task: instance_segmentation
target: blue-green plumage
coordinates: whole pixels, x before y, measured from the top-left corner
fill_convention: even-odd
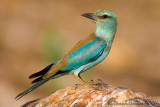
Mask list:
[[[106,42],[105,41],[98,38],[95,38],[92,42],[88,42],[90,43],[84,45],[84,46],[80,48],[76,51],[73,53],[69,55],[69,63],[70,61],[69,65],[63,70],[70,70],[79,68],[81,66],[86,64],[90,62],[91,59],[93,62],[94,57],[98,56],[105,47],[106,46]]]
[[[46,82],[51,79],[52,79],[68,74],[74,74],[74,76],[84,83],[84,80],[80,77],[80,73],[85,71],[89,69],[99,63],[106,58],[111,48],[112,43],[116,32],[117,26],[117,21],[116,17],[113,13],[103,10],[98,10],[94,13],[86,13],[81,15],[83,16],[93,20],[96,24],[97,27],[95,32],[91,35],[77,43],[66,55],[52,64],[51,64],[39,72],[36,73],[31,75],[29,78],[32,79],[32,78],[36,78],[36,79],[32,81],[33,85],[16,96],[16,99],[18,99],[22,97],[32,91]]]

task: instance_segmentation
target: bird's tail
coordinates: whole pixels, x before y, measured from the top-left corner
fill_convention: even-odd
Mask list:
[[[16,96],[15,99],[18,100],[24,96],[29,93],[43,84],[49,80],[50,79],[46,79],[39,81],[35,83],[31,86]]]

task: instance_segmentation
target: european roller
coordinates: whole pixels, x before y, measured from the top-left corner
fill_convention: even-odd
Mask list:
[[[112,13],[108,11],[102,10],[98,10],[93,13],[86,13],[81,15],[83,16],[90,19],[94,21],[96,25],[96,29],[94,33],[93,33],[87,37],[78,42],[67,54],[60,59],[53,63],[47,66],[47,67],[40,71],[29,76],[30,79],[35,78],[32,82],[33,85],[28,88],[15,97],[15,99],[19,99],[30,92],[37,88],[48,81],[62,76],[70,74],[75,76],[77,79],[83,83],[85,83],[85,81],[81,78],[80,74],[85,71],[96,65],[106,58],[111,48],[112,44],[117,28],[117,20],[116,16]]]

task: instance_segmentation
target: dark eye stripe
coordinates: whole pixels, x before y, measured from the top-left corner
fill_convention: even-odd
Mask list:
[[[111,17],[107,15],[102,15],[104,16],[97,16],[101,19],[106,19]]]
[[[103,18],[108,18],[108,15],[103,15]]]

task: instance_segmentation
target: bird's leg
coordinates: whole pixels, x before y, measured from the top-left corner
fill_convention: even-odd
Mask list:
[[[74,73],[74,76],[82,83],[80,84],[84,84],[86,82],[79,76],[81,75],[75,75]]]
[[[82,84],[91,84],[95,85],[97,83],[93,82],[86,82],[81,78],[80,74],[76,75],[74,73],[74,75],[81,83]]]

